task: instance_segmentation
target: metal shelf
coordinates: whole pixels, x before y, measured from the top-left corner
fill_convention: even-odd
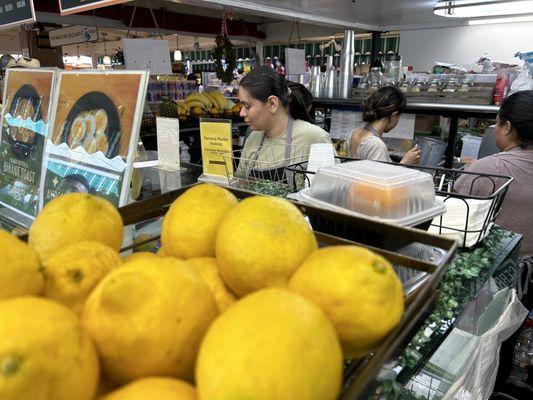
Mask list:
[[[453,164],[453,155],[458,132],[458,122],[459,118],[495,118],[500,107],[488,105],[457,104],[435,103],[410,102],[408,99],[406,109],[403,113],[413,114],[438,115],[450,118],[450,126],[448,143],[445,154],[444,168],[452,168]],[[356,99],[330,99],[316,98],[313,102],[313,108],[321,107],[359,110],[362,108],[362,100]]]

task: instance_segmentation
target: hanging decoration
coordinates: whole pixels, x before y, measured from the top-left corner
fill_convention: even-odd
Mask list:
[[[225,10],[222,19],[222,23],[221,34],[215,38],[214,56],[215,58],[215,69],[217,77],[222,80],[223,83],[231,84],[233,80],[233,72],[236,66],[236,59],[232,43],[228,37],[227,21],[233,19],[233,11]],[[226,64],[226,68],[224,70],[223,61],[224,60]]]

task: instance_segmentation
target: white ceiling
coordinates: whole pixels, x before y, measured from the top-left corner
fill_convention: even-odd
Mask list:
[[[438,0],[298,0],[166,0],[165,3],[172,3],[201,6],[219,9],[226,7],[231,8],[241,13],[285,20],[299,20],[318,24],[367,30],[391,30],[464,25],[465,21],[440,17],[434,15],[432,10]]]

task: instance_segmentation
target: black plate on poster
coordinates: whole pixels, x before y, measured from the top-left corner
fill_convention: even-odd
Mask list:
[[[109,145],[108,150],[105,154],[107,158],[113,158],[118,154],[119,150],[121,132],[120,121],[117,109],[112,100],[105,93],[94,91],[96,92],[90,92],[79,98],[70,110],[66,118],[61,135],[61,142],[67,142],[68,136],[73,122],[80,113],[93,110],[102,109],[107,113],[108,121],[107,128],[105,132]]]
[[[15,108],[20,101],[20,100],[24,99],[30,102],[36,111],[36,115],[31,116],[34,121],[38,121],[42,119],[42,108],[40,105],[41,99],[36,89],[31,84],[25,84],[18,89],[14,96],[9,109],[9,114],[16,119]],[[32,153],[32,149],[35,147],[35,142],[38,134],[35,133],[31,141],[26,143],[15,139],[11,133],[11,129],[19,129],[14,127],[8,127],[8,140],[11,145],[11,151],[16,158],[25,159]],[[33,150],[34,154],[36,150]]]

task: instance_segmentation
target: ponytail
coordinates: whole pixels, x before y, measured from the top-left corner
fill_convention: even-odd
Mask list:
[[[289,89],[289,112],[292,118],[302,120],[307,122],[314,123],[314,118],[310,114],[310,110],[312,106],[313,102],[313,96],[305,86],[299,83],[292,82],[290,81],[286,81],[286,84]]]
[[[308,111],[308,107],[312,104],[312,95],[310,102],[303,90],[308,91],[303,85],[287,81],[273,69],[265,66],[261,66],[254,69],[241,80],[240,86],[246,89],[252,98],[265,103],[270,96],[276,96],[282,105],[286,108],[293,119],[298,119],[313,123]]]

